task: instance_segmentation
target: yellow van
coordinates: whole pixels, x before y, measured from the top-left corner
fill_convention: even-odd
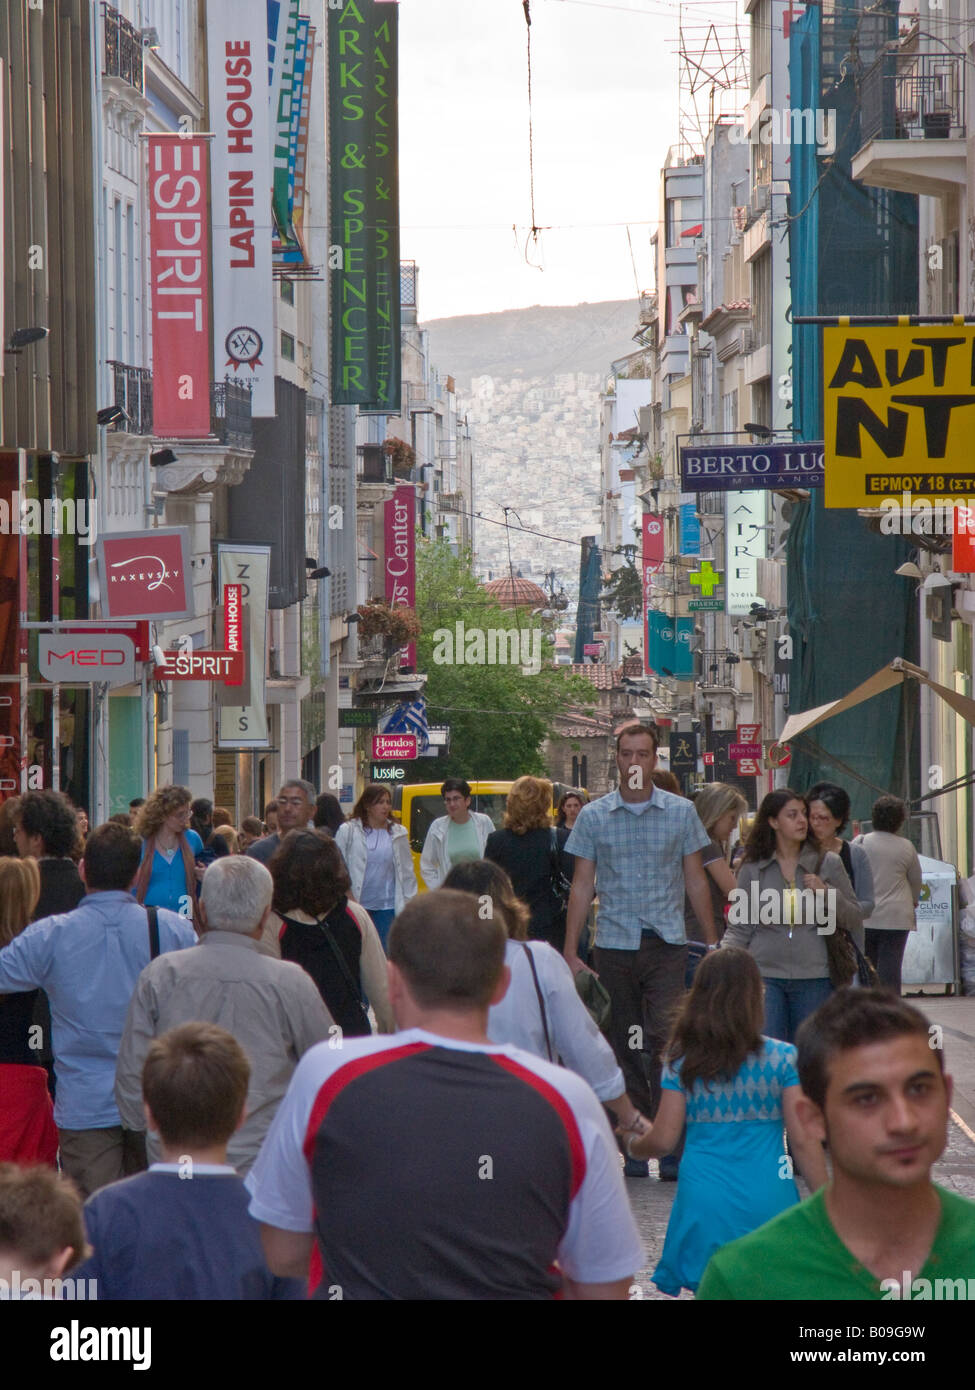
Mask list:
[[[440,788],[444,784],[440,781],[435,783],[395,784],[389,788],[393,799],[393,816],[407,829],[418,883],[421,891],[427,890],[420,872],[420,859],[427,833],[433,821],[446,814]],[[469,781],[472,793],[470,810],[488,814],[497,829],[501,827],[508,794],[513,781]],[[574,789],[556,782],[553,792],[556,804],[563,793]]]

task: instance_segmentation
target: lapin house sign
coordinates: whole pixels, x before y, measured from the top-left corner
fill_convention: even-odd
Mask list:
[[[368,409],[396,412],[400,409],[400,302],[397,94],[398,5],[374,0],[346,0],[340,9],[330,4],[327,10],[329,201],[330,230],[329,263],[332,311],[331,396],[332,404],[355,404]]]
[[[966,498],[975,493],[975,453],[971,447],[975,424],[975,326],[825,327],[823,335],[824,408],[826,465],[825,506],[839,508],[877,507],[883,497]]]
[[[211,155],[213,230],[214,380],[221,380],[228,372],[252,383],[251,409],[254,416],[275,415],[271,233],[267,207],[271,178],[271,168],[266,71],[268,44],[267,19],[264,7],[235,0],[207,0],[210,129],[214,134]]]
[[[384,503],[385,577],[385,598],[390,607],[403,606],[411,609],[415,608],[415,493],[413,485],[402,484],[395,488],[393,498]],[[415,644],[411,643],[406,649],[401,665],[415,667]]]
[[[208,159],[208,137],[154,133],[147,137],[149,154],[150,275],[153,343],[153,432],[159,438],[201,438],[210,435],[210,377]]]

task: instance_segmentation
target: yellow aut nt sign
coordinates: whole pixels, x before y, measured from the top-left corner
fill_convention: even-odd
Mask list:
[[[975,326],[825,327],[823,339],[825,465],[825,506],[835,508],[877,507],[885,497],[952,498],[963,500],[975,495]]]

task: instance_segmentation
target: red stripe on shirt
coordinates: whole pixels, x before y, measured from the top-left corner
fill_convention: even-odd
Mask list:
[[[585,1152],[574,1113],[561,1093],[535,1073],[509,1057],[492,1054],[492,1059],[496,1064],[533,1087],[557,1112],[565,1129],[569,1144],[572,1173],[570,1197],[574,1199],[584,1180],[586,1168]]]
[[[374,1053],[352,1061],[337,1069],[325,1082],[318,1091],[309,1117],[303,1149],[306,1160],[310,1163],[317,1134],[332,1103],[344,1087],[361,1076],[388,1063],[432,1049],[432,1045],[424,1042],[416,1042]]]

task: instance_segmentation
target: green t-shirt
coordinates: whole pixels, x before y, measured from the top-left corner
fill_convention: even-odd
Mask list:
[[[903,1274],[897,1281],[898,1289],[882,1288],[879,1280],[842,1244],[827,1214],[824,1189],[777,1216],[757,1230],[726,1245],[712,1256],[697,1291],[698,1300],[867,1300],[975,1297],[975,1202],[936,1186],[942,1207],[941,1219],[926,1264],[905,1290]],[[940,1292],[934,1281],[966,1281],[965,1288],[943,1282]]]
[[[448,858],[452,867],[459,863],[477,860],[482,858],[477,828],[473,818],[469,816],[467,821],[459,825],[451,820],[448,826],[447,839]]]

